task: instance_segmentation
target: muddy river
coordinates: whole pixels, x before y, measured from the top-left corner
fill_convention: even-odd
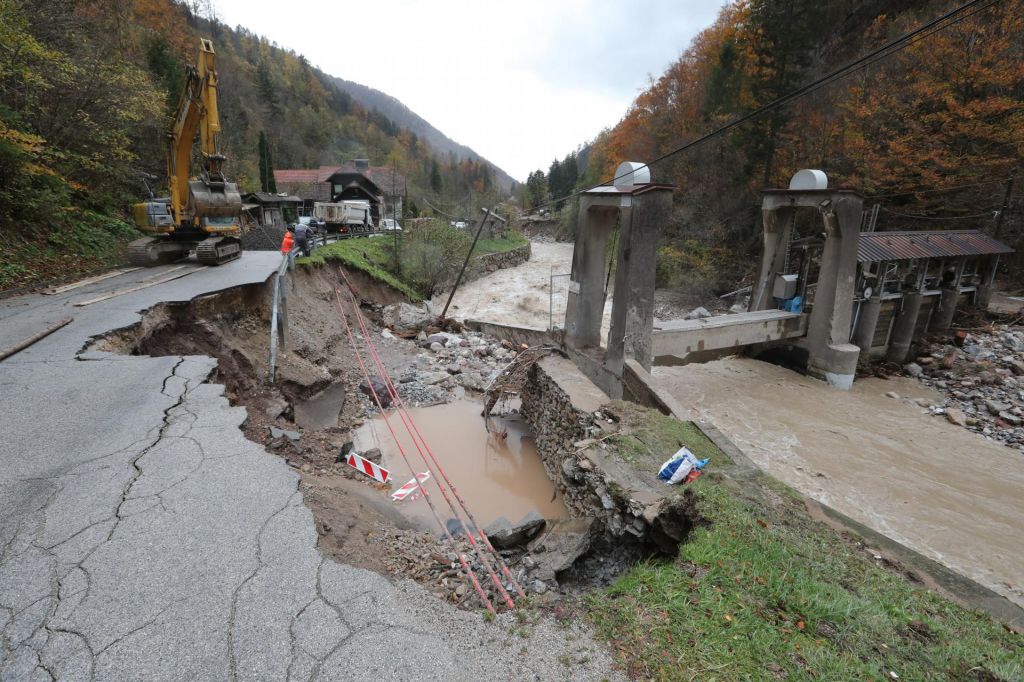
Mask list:
[[[549,327],[549,302],[555,327],[564,327],[569,278],[565,276],[571,271],[573,244],[533,241],[530,261],[517,267],[500,270],[463,285],[456,293],[448,315],[460,319],[473,319],[545,329]],[[606,335],[610,324],[611,300],[609,296],[605,306],[602,334]],[[442,309],[449,295],[447,291],[434,297],[430,305],[438,311]]]
[[[443,405],[410,409],[409,413],[444,470],[481,524],[485,526],[501,516],[515,522],[534,509],[546,518],[568,517],[568,513],[560,497],[546,474],[527,427],[517,418],[493,418],[491,428],[507,432],[504,438],[487,431],[480,415],[481,403],[459,400]],[[392,472],[394,490],[409,481],[412,476],[382,416],[363,424],[356,433],[355,446],[359,452],[376,447],[383,452],[383,465]],[[424,497],[418,497],[394,504],[407,516],[422,522],[424,529],[439,530]],[[390,410],[388,418],[417,473],[426,469],[398,415]],[[427,482],[427,491],[443,522],[454,516],[438,490],[436,479]]]
[[[939,395],[906,378],[857,380],[852,391],[840,391],[777,366],[743,358],[729,358],[715,362],[654,369],[654,378],[697,417],[711,421],[762,468],[783,481],[884,534],[972,578],[1017,603],[1024,606],[1024,454],[953,425],[914,403],[914,398],[939,399]],[[900,400],[885,396],[888,391],[898,393]]]

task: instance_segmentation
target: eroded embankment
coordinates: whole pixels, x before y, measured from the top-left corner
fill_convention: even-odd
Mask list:
[[[462,539],[455,547],[440,541],[435,524],[421,515],[400,513],[387,497],[387,487],[371,484],[339,460],[360,427],[381,436],[385,429],[369,420],[377,413],[360,387],[363,377],[345,330],[345,321],[354,326],[350,311],[342,318],[334,294],[341,278],[334,265],[298,271],[288,293],[288,329],[286,342],[279,353],[276,383],[268,383],[269,313],[272,291],[270,284],[239,287],[179,304],[160,304],[147,312],[139,324],[110,334],[91,345],[94,350],[153,356],[207,355],[218,359],[218,369],[208,380],[224,384],[231,403],[248,407],[248,417],[242,428],[248,438],[284,458],[302,474],[304,499],[315,515],[322,551],[341,561],[396,576],[411,577],[431,586],[437,595],[473,608],[476,596],[466,590],[452,557],[461,552],[473,555]],[[448,333],[427,339],[425,331],[408,339],[384,329],[384,318],[393,322],[412,308],[383,308],[400,296],[348,273],[363,298],[363,312],[370,320],[372,334],[390,374],[395,377],[400,394],[410,407],[450,402],[457,399],[479,400],[479,391],[515,354],[508,346],[475,332]],[[470,416],[441,435],[458,439],[458,431],[480,430],[487,439],[485,466],[493,476],[496,467],[521,467],[535,452],[505,440],[520,427],[499,417],[489,425],[495,433],[488,436],[483,419]],[[554,571],[539,571],[527,548],[510,542],[502,551],[519,581],[550,597],[558,584]],[[608,566],[599,561],[580,573],[583,584],[608,582]],[[636,554],[621,555],[616,571],[621,571]],[[409,478],[405,470],[393,462],[396,480]],[[509,481],[508,494],[521,494],[516,480]],[[440,512],[452,529],[450,516],[443,507]],[[550,515],[547,503],[535,506]],[[575,562],[575,553],[560,571]],[[507,512],[515,522],[519,513]]]

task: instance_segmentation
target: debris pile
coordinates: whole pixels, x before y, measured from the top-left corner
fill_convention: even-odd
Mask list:
[[[932,405],[927,401],[918,401],[922,406],[958,425],[1024,451],[1024,332],[1018,328],[1003,326],[988,331],[977,331],[960,335],[957,339],[961,346],[940,343],[931,345],[927,352],[903,367],[903,372],[942,392],[946,398],[939,404]]]

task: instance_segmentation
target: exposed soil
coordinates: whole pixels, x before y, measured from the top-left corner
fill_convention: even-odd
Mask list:
[[[229,401],[247,407],[248,417],[242,427],[247,437],[283,458],[300,473],[305,501],[314,514],[322,551],[338,561],[425,584],[435,595],[467,608],[480,608],[481,602],[462,577],[458,556],[464,553],[493,602],[497,604],[497,590],[463,534],[453,544],[416,516],[403,516],[387,497],[387,490],[339,461],[342,448],[353,441],[357,429],[370,421],[379,411],[358,387],[363,379],[337,307],[334,293],[340,279],[334,264],[320,268],[298,271],[288,292],[287,346],[279,350],[276,382],[268,383],[270,284],[240,287],[182,304],[163,304],[148,311],[139,324],[114,333],[92,344],[95,350],[141,355],[207,355],[218,359],[218,371],[209,380],[223,384]],[[407,405],[411,408],[462,399],[479,400],[479,391],[516,354],[507,345],[471,332],[448,335],[443,344],[425,342],[424,334],[408,339],[408,328],[392,334],[384,327],[382,304],[394,303],[400,296],[347,271],[362,297],[362,308],[383,361]],[[626,551],[611,552],[602,560],[595,549],[567,582],[566,592],[604,584],[631,564],[639,555]],[[327,390],[340,407],[336,425],[304,430],[296,422],[295,407]],[[514,577],[529,591],[531,576],[525,548],[501,551]],[[530,596],[541,602],[558,598],[545,587],[537,586]],[[349,312],[349,324],[358,329]]]

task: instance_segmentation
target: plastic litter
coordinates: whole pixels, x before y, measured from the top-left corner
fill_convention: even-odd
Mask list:
[[[672,457],[663,464],[659,470],[658,477],[670,484],[687,483],[695,479],[702,471],[710,459],[699,460],[689,449],[684,446],[679,449]],[[691,476],[696,471],[696,475]]]

